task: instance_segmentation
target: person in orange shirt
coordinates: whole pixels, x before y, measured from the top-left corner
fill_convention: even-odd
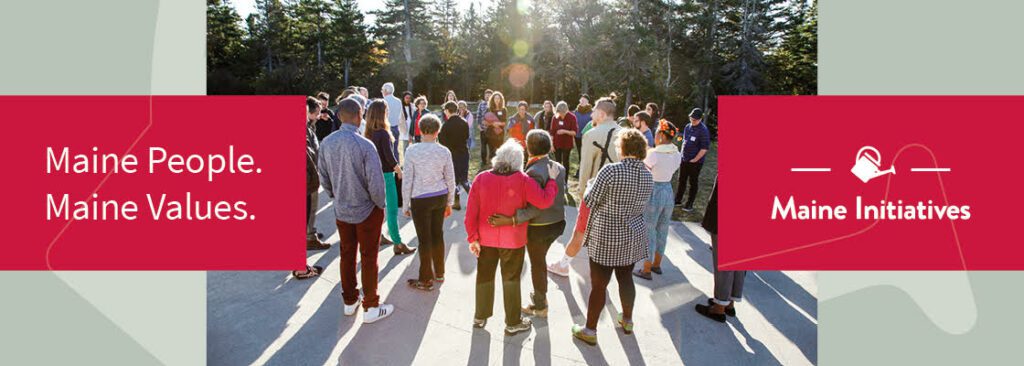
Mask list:
[[[526,148],[525,135],[534,128],[535,122],[533,116],[527,113],[528,107],[528,103],[525,101],[520,101],[517,106],[517,114],[513,115],[509,120],[508,132],[508,136],[517,140],[524,149]]]

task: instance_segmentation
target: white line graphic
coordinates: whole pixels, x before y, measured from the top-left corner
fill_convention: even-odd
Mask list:
[[[913,172],[949,172],[952,170],[949,168],[911,168],[912,173]]]
[[[791,168],[791,172],[830,172],[832,168]]]

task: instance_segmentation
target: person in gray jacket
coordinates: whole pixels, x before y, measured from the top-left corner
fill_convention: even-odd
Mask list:
[[[530,262],[531,275],[534,291],[531,295],[532,304],[523,308],[522,312],[528,316],[547,317],[548,310],[546,298],[547,284],[546,254],[552,243],[563,234],[566,225],[564,212],[567,172],[562,165],[549,159],[548,155],[552,150],[552,138],[547,131],[536,129],[530,131],[526,137],[526,145],[529,158],[525,172],[542,187],[551,178],[555,180],[558,190],[552,206],[542,210],[531,204],[516,211],[515,220],[511,217],[497,214],[490,217],[489,222],[496,226],[511,225],[515,222],[529,222],[527,233],[527,251]],[[549,170],[551,166],[558,172],[556,177],[551,177]]]

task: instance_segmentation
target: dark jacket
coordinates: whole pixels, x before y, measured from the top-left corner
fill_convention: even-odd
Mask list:
[[[319,187],[319,174],[317,168],[317,152],[319,148],[319,144],[315,133],[313,124],[307,121],[307,129],[306,134],[307,144],[306,148],[307,160],[307,195],[317,191]]]
[[[718,232],[717,227],[718,220],[717,203],[717,176],[708,203],[703,220],[702,225],[709,233],[717,235]]]
[[[321,112],[329,116],[328,120],[318,119],[315,124],[315,132],[317,141],[321,141],[331,133],[337,130],[340,126],[340,121],[330,109],[325,109]]]
[[[469,129],[468,124],[465,119],[458,115],[454,115],[446,120],[439,133],[438,139],[441,144],[449,149],[454,160],[455,159],[468,156],[467,142],[469,138]]]
[[[536,181],[542,188],[550,178],[548,170],[549,164],[558,166],[559,173],[557,177],[554,177],[557,187],[557,191],[556,196],[551,206],[545,209],[541,209],[529,203],[525,208],[516,210],[516,222],[529,222],[531,226],[545,225],[552,224],[564,221],[564,211],[566,187],[566,169],[560,164],[551,160],[547,157],[544,157],[528,164],[525,171],[529,177]]]
[[[389,173],[393,172],[398,163],[392,147],[392,137],[390,133],[383,129],[372,131],[370,140],[374,144],[381,162],[383,173]]]
[[[535,128],[547,130],[549,129],[551,121],[554,116],[554,112],[547,115],[543,109],[536,113],[534,117],[535,123]]]

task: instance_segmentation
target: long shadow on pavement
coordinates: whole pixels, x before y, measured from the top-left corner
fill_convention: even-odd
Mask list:
[[[675,340],[682,360],[684,364],[701,365],[721,364],[726,365],[781,365],[780,361],[776,359],[763,343],[749,334],[737,318],[729,318],[728,324],[722,324],[706,318],[693,311],[695,304],[707,302],[703,296],[698,296],[691,301],[682,305],[677,309],[669,313],[663,313],[663,322],[684,330],[686,339]],[[734,333],[734,329],[746,342],[742,344]]]
[[[475,329],[472,334],[471,338],[470,353],[467,365],[471,366],[489,363],[491,338],[490,332],[484,329]],[[482,359],[484,363],[480,363]]]
[[[817,324],[813,322],[806,316],[798,311],[795,306],[786,301],[782,294],[773,290],[771,283],[767,282],[763,276],[764,272],[758,272],[749,271],[746,277],[744,287],[744,300],[759,310],[766,319],[770,323],[787,338],[800,349],[803,354],[813,363],[817,364]]]
[[[400,307],[396,306],[394,315],[375,323],[361,325],[356,333],[346,346],[337,360],[339,365],[374,365],[381,364],[408,365],[412,364],[422,344],[430,319],[439,297],[439,288],[429,292],[424,292],[403,286],[405,278],[418,278],[418,266],[408,265],[402,275],[402,278],[391,289],[387,295],[381,295],[381,302],[393,304],[415,304],[415,308],[407,306]],[[400,297],[416,296],[417,301],[396,301]]]
[[[805,312],[812,317],[816,317],[817,300],[787,275],[778,271],[748,271],[744,286],[744,300],[759,310],[766,319],[784,336],[795,344],[812,363],[817,363],[817,324],[808,319],[801,311]],[[673,225],[672,230],[681,238],[690,244],[693,249],[685,253],[711,273],[713,273],[713,257],[708,243],[702,241],[686,227],[681,225]],[[691,308],[682,310],[698,315]]]
[[[222,272],[210,272],[207,279],[207,333],[208,358],[213,363],[235,363],[237,357],[247,358],[243,363],[251,363],[278,338],[285,329],[290,318],[295,315],[301,301],[315,285],[329,281],[325,279],[295,280],[288,272],[276,271],[226,271]],[[340,306],[330,307],[331,297],[341,297],[333,291],[318,308],[316,314],[331,313],[335,316],[341,316]],[[335,244],[314,263],[325,268],[339,256],[339,250]],[[234,353],[231,349],[254,349],[260,351],[249,354]],[[321,252],[307,252],[308,258]]]
[[[350,329],[361,313],[357,312],[355,316],[342,316],[342,309],[343,303],[339,284],[335,285],[330,294],[319,306],[314,314],[305,322],[295,335],[272,356],[266,364],[294,365],[310,363],[311,360],[318,360],[317,364],[322,364],[329,361],[331,352],[344,333]]]

